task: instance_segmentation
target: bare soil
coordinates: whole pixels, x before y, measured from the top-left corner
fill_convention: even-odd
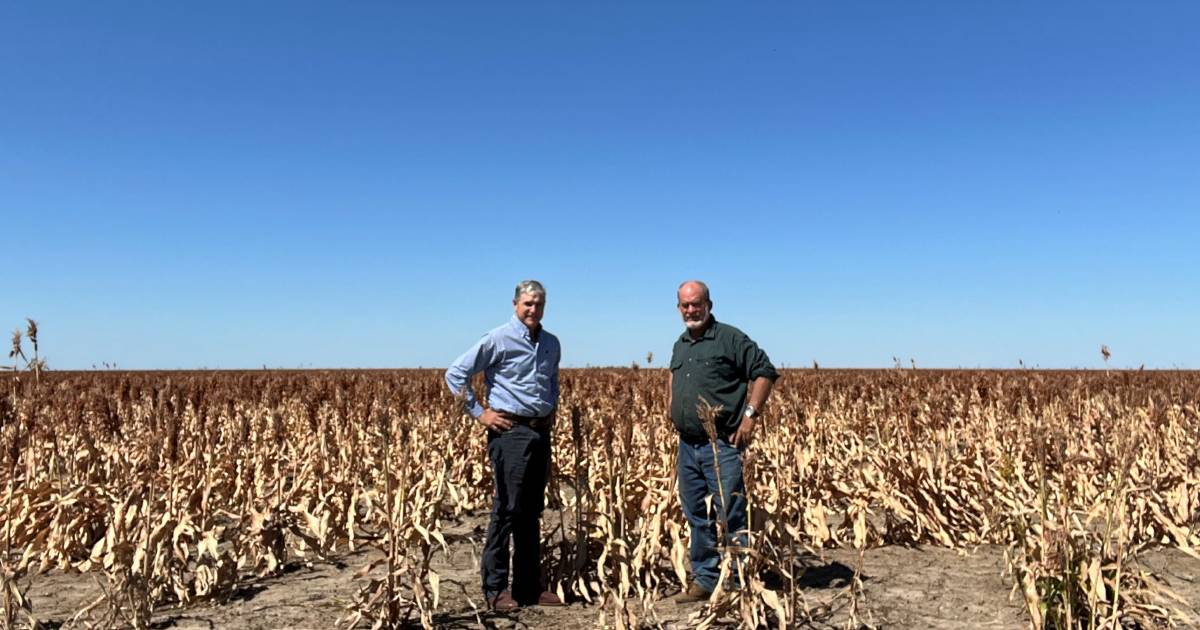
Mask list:
[[[962,551],[939,548],[890,546],[867,550],[861,558],[855,550],[829,549],[809,558],[799,594],[813,615],[806,628],[842,628],[853,615],[865,624],[885,628],[962,629],[1027,628],[1023,605],[1006,573],[1002,547],[988,546]],[[340,625],[363,581],[354,579],[355,572],[382,555],[371,547],[323,561],[292,561],[281,575],[261,579],[248,575],[233,599],[224,603],[162,609],[156,616],[156,627],[190,629],[234,628],[257,629],[323,629]],[[478,550],[487,516],[477,515],[447,526],[450,555],[437,554],[432,568],[442,577],[442,601],[436,625],[447,628],[553,628],[567,630],[598,627],[600,607],[580,602],[557,608],[527,608],[506,615],[484,612],[478,585]],[[66,574],[54,571],[33,577],[28,593],[39,619],[53,628],[68,624],[73,614],[101,595],[101,575]],[[1172,605],[1189,618],[1190,627],[1200,627],[1200,562],[1174,549],[1163,549],[1145,553],[1139,562],[1181,599]],[[689,615],[699,610],[700,604],[677,605],[665,598],[654,605],[654,612],[669,627],[690,628]],[[849,587],[857,566],[861,568],[863,591],[853,604]]]

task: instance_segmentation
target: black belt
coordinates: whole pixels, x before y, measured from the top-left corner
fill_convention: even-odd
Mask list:
[[[533,429],[542,430],[550,428],[551,415],[538,417],[522,416],[508,412],[497,412],[500,416],[517,424],[526,425]]]
[[[697,436],[686,434],[680,434],[682,441],[691,446],[697,446],[708,445],[711,441],[708,436],[699,437]],[[719,438],[728,441],[728,436],[719,436]]]

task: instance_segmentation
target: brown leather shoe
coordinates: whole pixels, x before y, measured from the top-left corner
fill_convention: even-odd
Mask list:
[[[692,581],[686,589],[671,597],[672,601],[678,604],[692,603],[703,601],[708,601],[713,593],[704,589]]]
[[[536,604],[537,606],[554,607],[563,606],[564,604],[562,600],[554,593],[549,591],[543,591],[538,597]]]
[[[506,590],[500,593],[494,597],[487,600],[487,603],[490,610],[498,612],[511,612],[520,608],[519,604],[512,596],[510,592]]]

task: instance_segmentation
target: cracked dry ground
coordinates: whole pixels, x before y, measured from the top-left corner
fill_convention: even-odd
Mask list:
[[[960,552],[941,548],[888,546],[867,550],[862,560],[863,593],[858,602],[857,618],[876,627],[938,629],[983,628],[1026,628],[1027,622],[1019,597],[1012,594],[1001,546],[984,546]],[[338,626],[363,581],[352,579],[356,571],[382,555],[369,547],[328,560],[309,563],[293,561],[281,575],[260,579],[249,576],[232,599],[220,605],[202,604],[186,608],[165,608],[155,615],[156,627],[188,629],[231,628],[260,629],[322,629]],[[476,611],[482,600],[478,592],[477,551],[487,516],[477,515],[447,526],[450,555],[437,554],[432,567],[442,578],[442,602],[435,623],[445,628],[553,628],[560,630],[597,627],[600,608],[580,602],[560,608],[529,608],[505,615]],[[860,559],[854,550],[830,549],[808,559],[800,594],[813,612],[813,621],[803,628],[843,628],[851,615],[847,586]],[[100,595],[99,574],[85,575],[52,572],[34,577],[29,592],[38,618],[53,628],[65,624],[75,612]],[[1190,606],[1176,605],[1191,618],[1192,627],[1200,627],[1195,608],[1200,607],[1200,562],[1175,550],[1163,549],[1147,553],[1140,562]],[[669,628],[690,628],[688,616],[700,608],[699,604],[677,605],[665,599],[655,605],[654,614]]]

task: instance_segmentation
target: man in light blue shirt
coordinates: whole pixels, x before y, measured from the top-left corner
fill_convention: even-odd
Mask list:
[[[545,289],[538,281],[526,280],[517,285],[513,299],[514,315],[507,323],[488,332],[448,368],[445,377],[452,394],[464,396],[466,411],[488,429],[488,453],[493,466],[495,489],[491,518],[481,560],[481,575],[484,594],[491,609],[510,612],[522,605],[562,605],[560,599],[541,585],[540,556],[540,521],[550,462],[550,430],[554,421],[559,390],[557,373],[562,351],[557,338],[540,326],[545,307]],[[487,389],[487,408],[476,399],[470,384],[471,377],[484,372]],[[509,538],[512,542],[513,578],[509,589]]]

